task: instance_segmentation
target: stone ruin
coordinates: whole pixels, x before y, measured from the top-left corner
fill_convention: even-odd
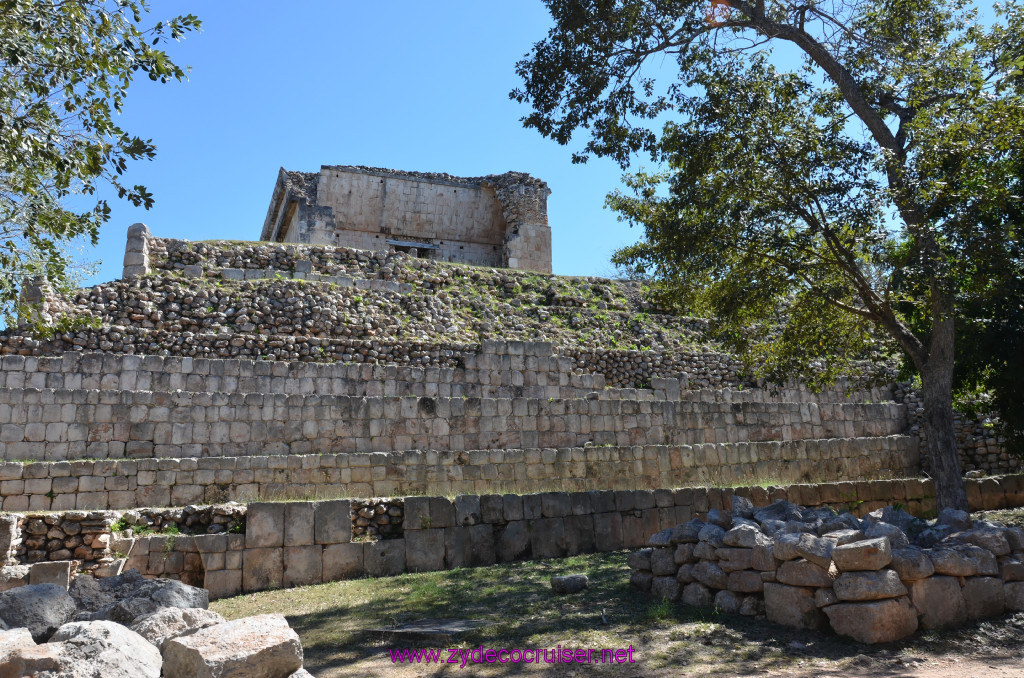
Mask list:
[[[731,512],[711,509],[703,520],[697,519],[654,534],[647,547],[628,556],[632,584],[656,597],[748,616],[765,616],[772,622],[807,630],[833,629],[862,643],[891,643],[922,629],[939,629],[1024,609],[1024,529],[970,518],[967,513],[945,508],[934,521],[921,520],[893,505],[867,513],[863,518],[828,507],[801,507],[784,500],[756,509],[748,498],[733,496]]]
[[[49,318],[67,314],[83,322],[46,339],[14,327],[0,334],[0,509],[11,516],[0,522],[0,587],[31,585],[31,569],[57,562],[104,579],[128,569],[205,587],[213,597],[369,575],[376,576],[640,547],[655,533],[728,506],[726,491],[691,486],[795,483],[787,496],[803,504],[861,501],[872,508],[897,499],[918,515],[935,509],[930,483],[922,480],[915,395],[877,366],[819,393],[798,384],[764,385],[747,378],[739,361],[714,342],[703,319],[680,316],[646,302],[638,285],[609,279],[554,277],[505,253],[481,266],[454,263],[387,240],[366,250],[332,244],[193,242],[155,237],[140,223],[129,230],[123,278],[58,299],[42,280],[26,292]],[[309,187],[323,174],[304,191],[275,194],[273,238],[286,240],[328,221]],[[1024,478],[1010,476],[975,480],[968,486],[973,507],[1024,505]],[[493,178],[468,183],[498,196],[506,225],[539,221],[525,211],[515,216],[513,193],[541,203],[546,187]],[[1020,468],[989,438],[977,447],[964,437],[964,463],[995,473]],[[834,481],[814,502],[808,500],[820,481]],[[365,179],[377,173],[336,171]]]
[[[518,171],[475,178],[463,178],[440,173],[405,172],[385,169],[348,166],[322,166],[318,174],[280,170],[260,239],[272,242],[333,245],[372,251],[391,248],[417,256],[451,262],[551,273],[551,234],[547,216],[547,198],[550,192],[545,182]]]

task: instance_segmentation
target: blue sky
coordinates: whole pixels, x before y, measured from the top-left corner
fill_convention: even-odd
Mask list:
[[[156,160],[131,164],[127,180],[147,185],[157,204],[149,212],[111,198],[112,216],[88,258],[103,260],[90,284],[120,277],[126,229],[135,221],[145,222],[156,235],[194,240],[214,238],[257,240],[279,167],[316,172],[322,164],[356,164],[472,176],[522,170],[549,182],[555,273],[567,275],[601,275],[610,272],[609,254],[640,235],[603,208],[604,196],[620,184],[621,170],[612,162],[594,158],[584,166],[570,163],[572,147],[561,147],[518,122],[529,109],[508,99],[508,92],[519,84],[513,64],[546,34],[551,21],[540,0],[501,3],[460,0],[368,2],[310,1],[290,3],[254,1],[154,1],[147,25],[176,14],[193,12],[203,20],[203,31],[167,48],[178,63],[192,66],[189,82],[160,85],[143,78],[132,85],[121,121],[125,129],[156,142]]]

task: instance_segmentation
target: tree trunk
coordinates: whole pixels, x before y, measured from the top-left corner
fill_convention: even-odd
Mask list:
[[[953,360],[938,360],[939,356],[934,356],[927,369],[921,371],[924,411],[924,430],[927,440],[927,451],[935,488],[937,509],[950,508],[969,511],[965,488],[958,459],[958,447],[955,434],[952,399]]]

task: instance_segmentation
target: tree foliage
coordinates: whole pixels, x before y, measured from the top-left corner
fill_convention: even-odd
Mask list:
[[[85,213],[67,208],[67,198],[75,193],[93,194],[101,184],[110,185],[119,197],[148,210],[154,199],[144,186],[128,184],[123,178],[130,160],[151,159],[156,152],[152,142],[123,130],[116,122],[131,83],[140,73],[159,83],[185,79],[186,73],[159,47],[168,40],[180,40],[187,32],[200,29],[200,21],[193,15],[179,16],[144,29],[141,24],[148,8],[144,0],[0,0],[0,281],[0,313],[8,323],[17,311],[20,284],[26,275],[45,275],[58,289],[67,282],[71,262],[66,245],[77,238],[96,243],[99,227],[109,219],[110,208],[103,199]]]
[[[1022,250],[1021,215],[1024,102],[1021,86],[1024,9],[1014,1],[999,7],[995,19],[983,22],[966,2],[935,0],[546,0],[556,25],[516,67],[525,84],[511,96],[533,106],[523,123],[565,145],[580,128],[590,133],[577,162],[593,154],[613,158],[625,168],[637,153],[649,154],[661,170],[627,175],[629,193],[609,195],[609,204],[624,219],[644,227],[645,239],[616,253],[615,261],[655,276],[661,297],[715,318],[720,329],[765,376],[835,376],[855,358],[891,349],[922,377],[929,450],[940,487],[940,505],[966,505],[956,461],[951,405],[953,382],[994,387],[1006,421],[1018,421],[1009,409],[1021,410]]]

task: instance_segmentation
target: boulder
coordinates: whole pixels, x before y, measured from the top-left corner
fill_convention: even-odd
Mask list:
[[[302,668],[303,658],[302,648],[297,634],[289,626],[283,615],[267,614],[235,620],[201,629],[190,635],[170,640],[164,646],[163,678],[206,678],[236,676],[251,678],[285,678]]]
[[[776,577],[779,583],[804,587],[832,587],[832,581],[827,569],[803,559],[784,562],[776,572]]]
[[[550,584],[553,592],[557,594],[570,594],[577,593],[586,589],[589,585],[589,578],[584,574],[571,574],[560,576],[554,576],[550,578]]]
[[[709,523],[702,528],[698,536],[699,540],[707,543],[716,548],[720,546],[724,545],[724,536],[726,532],[721,526]]]
[[[958,541],[975,545],[988,551],[997,556],[1007,555],[1012,551],[1008,541],[1001,528],[986,526],[978,526],[973,529],[956,533],[947,538],[947,542]]]
[[[674,549],[666,547],[664,548],[656,548],[651,556],[651,571],[654,576],[665,576],[670,575],[674,576],[678,568],[674,558]]]
[[[88,619],[90,615],[104,607],[110,606],[131,595],[134,590],[148,582],[137,569],[131,569],[117,576],[101,579],[97,579],[91,576],[81,575],[75,577],[68,591],[74,599],[79,612],[77,616],[83,620]]]
[[[699,582],[709,587],[717,589],[726,589],[728,586],[728,575],[715,563],[708,561],[702,561],[693,566],[693,577]]]
[[[715,607],[725,613],[730,614],[734,614],[738,613],[742,602],[742,597],[728,590],[723,590],[716,594],[713,602]]]
[[[15,678],[20,678],[29,676],[51,678],[75,678],[79,675],[96,676],[102,674],[70,674],[62,671],[65,667],[61,660],[60,653],[64,646],[59,643],[45,643],[37,645],[30,646],[22,645],[12,648],[0,662],[0,676]],[[0,657],[5,654],[0,648]]]
[[[649,591],[652,585],[653,575],[648,571],[636,570],[631,573],[630,582],[632,586],[644,591]]]
[[[870,602],[842,603],[823,608],[833,629],[838,633],[852,638],[860,642],[869,644],[893,642],[913,634],[918,628],[917,612],[906,596],[897,598]]]
[[[680,595],[681,585],[675,576],[655,576],[652,580],[651,595],[658,599],[666,599],[672,601],[678,600]]]
[[[897,573],[902,581],[910,581],[923,579],[932,575],[936,571],[928,554],[914,546],[902,549],[893,549],[892,554],[892,560],[890,565]]]
[[[800,539],[800,533],[784,533],[776,536],[773,545],[773,555],[776,560],[785,561],[793,560],[800,557],[797,549]]]
[[[697,607],[711,607],[714,602],[714,595],[708,587],[698,582],[693,582],[683,587],[682,594],[682,598],[683,602],[689,605]]]
[[[676,574],[676,579],[683,584],[695,581],[695,578],[693,574],[694,565],[689,563],[680,566]]]
[[[784,500],[780,499],[768,506],[760,508],[754,510],[753,518],[760,523],[770,520],[785,522],[789,520],[799,520],[802,516],[800,509],[796,505]]]
[[[634,570],[651,570],[651,558],[654,548],[645,548],[631,553],[627,557],[627,565]]]
[[[128,625],[132,624],[134,620],[166,607],[207,609],[209,604],[209,594],[205,589],[194,587],[173,579],[153,579],[133,588],[128,596],[112,604],[106,605],[90,615],[93,620],[105,619]]]
[[[833,542],[835,546],[841,546],[867,539],[861,530],[845,528],[833,531],[829,531],[823,534],[822,538]]]
[[[930,549],[926,551],[934,566],[936,573],[944,575],[957,576],[992,575],[998,574],[998,565],[993,554],[984,549],[971,545],[964,544],[951,547]]]
[[[763,597],[756,595],[750,595],[744,597],[740,606],[739,614],[745,616],[755,616],[765,614],[765,609]]]
[[[702,542],[695,545],[693,552],[694,558],[705,560],[717,560],[717,550],[714,546],[707,542]]]
[[[699,539],[699,534],[705,525],[701,520],[694,518],[686,523],[673,528],[674,533],[673,538],[679,543],[696,543]]]
[[[907,590],[894,570],[887,569],[876,571],[865,571],[843,572],[833,581],[833,588],[837,597],[843,601],[865,601],[899,597],[907,595]]]
[[[956,531],[969,530],[972,526],[972,520],[967,512],[951,508],[944,508],[938,514],[936,521],[936,525],[945,525]]]
[[[105,678],[160,678],[162,659],[158,649],[137,633],[119,624],[109,621],[90,621],[86,622],[71,622],[60,627],[48,643],[58,645],[58,655],[61,666],[60,675],[76,676],[101,676]]]
[[[1005,597],[1003,587],[1003,581],[995,577],[970,577],[965,580],[962,589],[967,617],[972,620],[981,619],[1002,615],[1005,609]]]
[[[671,544],[673,529],[665,529],[653,534],[648,541],[648,545],[653,547],[668,546]]]
[[[676,548],[674,552],[674,560],[677,565],[694,562],[696,559],[694,555],[694,544],[690,543],[681,543]]]
[[[754,516],[754,507],[752,502],[749,498],[733,495],[731,507],[733,516],[748,519],[752,519]]]
[[[777,567],[777,562],[773,554],[773,544],[769,543],[762,546],[757,546],[751,550],[751,567],[756,570],[763,571],[774,571]]]
[[[52,584],[40,584],[20,587],[0,593],[0,618],[11,628],[27,628],[36,642],[43,642],[61,626],[71,620],[75,613],[74,601],[63,587]]]
[[[766,615],[770,621],[787,626],[810,630],[819,630],[825,628],[827,624],[825,616],[814,603],[814,589],[775,583],[764,583],[764,600]]]
[[[759,545],[767,545],[772,541],[756,527],[746,524],[742,524],[734,527],[727,531],[723,538],[723,542],[726,546],[748,548],[752,548]]]
[[[732,515],[718,509],[710,509],[707,514],[707,518],[706,522],[711,525],[719,526],[724,529],[729,529],[732,525]]]
[[[1000,578],[1007,582],[1024,581],[1024,561],[1011,557],[999,558]]]
[[[216,612],[197,608],[183,608],[172,607],[161,609],[141,617],[134,621],[130,628],[155,646],[161,648],[166,641],[192,632],[199,629],[225,622],[224,618]]]
[[[1024,552],[1024,527],[1014,526],[1004,528],[1004,535],[1006,538],[1013,551]]]
[[[802,534],[797,542],[796,549],[798,555],[811,562],[827,570],[829,568],[832,558],[833,542],[810,534]]]
[[[888,537],[877,538],[854,542],[835,547],[832,551],[832,557],[838,570],[842,572],[851,571],[871,571],[880,570],[888,565],[892,560],[892,551]]]
[[[869,525],[864,531],[865,537],[872,538],[888,537],[892,548],[904,548],[910,545],[909,540],[905,532],[899,526],[884,522],[880,522]]]
[[[967,617],[965,600],[958,579],[954,577],[938,575],[907,583],[910,598],[920,617],[920,624],[923,629],[933,629],[959,625],[964,623]]]
[[[755,593],[763,591],[763,581],[760,572],[752,570],[732,571],[728,577],[727,586],[728,590],[739,593]]]
[[[750,569],[752,566],[753,549],[747,548],[734,548],[724,547],[716,550],[716,554],[719,567],[727,573],[740,570]]]
[[[867,527],[874,524],[888,524],[896,527],[905,533],[911,529],[911,526],[921,522],[911,514],[901,508],[896,508],[892,506],[888,506],[871,512],[863,516],[862,523]]]
[[[821,608],[838,603],[839,600],[832,588],[819,588],[815,590],[814,597],[815,603],[817,607]]]

